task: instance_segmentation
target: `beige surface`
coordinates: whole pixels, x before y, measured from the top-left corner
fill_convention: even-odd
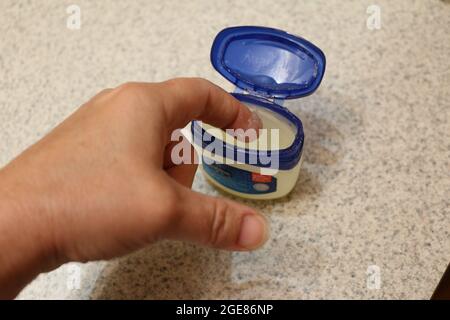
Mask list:
[[[254,203],[272,222],[272,239],[263,249],[254,253],[226,253],[173,242],[162,242],[115,262],[65,266],[54,272],[41,276],[26,288],[19,298],[401,298],[428,298],[450,259],[450,57],[450,5],[437,0],[376,1],[381,6],[382,30],[370,31],[366,26],[368,1],[74,1],[82,9],[82,28],[76,32],[66,29],[66,1],[13,1],[1,0],[0,6],[0,164],[4,164],[47,132],[82,103],[102,88],[115,86],[126,81],[158,81],[177,76],[203,76],[229,89],[230,85],[213,70],[209,62],[209,50],[214,35],[226,25],[263,25],[277,27],[305,37],[322,48],[328,57],[327,72],[321,88],[312,96],[286,104],[304,121],[307,141],[304,166],[297,186],[290,196],[279,202]],[[377,265],[382,273],[380,290],[368,289],[366,270],[371,265]],[[198,175],[194,189],[211,194],[217,193]],[[67,284],[78,274],[81,280],[79,289],[69,290]]]

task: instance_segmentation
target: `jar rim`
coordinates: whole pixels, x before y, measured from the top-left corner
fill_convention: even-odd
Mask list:
[[[277,150],[256,150],[241,147],[221,141],[223,147],[222,156],[231,159],[245,159],[245,164],[248,164],[259,167],[286,170],[292,169],[300,160],[302,153],[304,142],[304,133],[302,123],[300,119],[286,108],[266,99],[248,94],[232,93],[233,96],[240,101],[252,104],[256,106],[265,108],[275,113],[288,120],[295,127],[296,131],[294,139],[289,147]],[[199,135],[202,137],[207,137],[207,139],[200,139],[201,143],[200,147],[205,148],[210,144],[214,142],[217,138],[209,134],[206,130],[202,128],[198,121],[193,121],[191,125],[191,131],[193,135]],[[273,168],[273,162],[265,163],[261,161],[261,154],[265,157],[271,157],[278,156],[278,168]],[[256,163],[250,163],[249,159],[256,159]],[[194,139],[195,144],[199,142],[197,139]]]

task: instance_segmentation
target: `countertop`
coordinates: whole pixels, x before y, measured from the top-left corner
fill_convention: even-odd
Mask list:
[[[73,30],[66,28],[68,2],[57,1],[7,1],[0,2],[0,166],[4,164],[45,134],[98,91],[128,81],[159,81],[178,76],[198,76],[208,78],[230,91],[233,87],[213,69],[209,61],[210,47],[215,34],[228,25],[257,25],[270,26],[303,36],[322,48],[327,57],[327,72],[320,88],[314,95],[285,103],[303,121],[306,137],[305,156],[299,181],[291,194],[280,201],[258,202],[246,201],[267,216],[271,224],[271,239],[262,249],[252,253],[229,253],[178,242],[160,242],[128,256],[108,262],[72,263],[37,278],[20,294],[19,299],[199,298],[234,298],[238,299],[271,298],[302,299],[327,298],[426,299],[430,297],[450,259],[450,4],[444,1],[426,0],[377,1],[375,8],[372,1],[242,1],[73,1],[81,10],[81,29]],[[198,174],[193,189],[209,194],[222,196]],[[380,29],[374,22],[379,8],[381,16]]]

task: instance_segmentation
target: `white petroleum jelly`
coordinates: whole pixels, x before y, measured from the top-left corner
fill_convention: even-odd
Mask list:
[[[264,150],[270,150],[274,148],[281,149],[287,148],[293,143],[296,133],[295,128],[288,120],[273,112],[262,107],[255,106],[248,103],[244,103],[250,110],[258,115],[262,122],[262,131],[258,138],[251,141],[247,141],[233,137],[225,131],[215,128],[212,126],[207,124],[203,124],[203,128],[209,132],[210,134],[223,141],[230,142],[237,147]]]
[[[202,172],[209,182],[215,186],[227,192],[237,196],[252,199],[273,199],[282,197],[289,193],[295,185],[298,178],[301,163],[301,159],[292,169],[286,170],[267,168],[249,164],[232,159],[212,153],[211,150],[203,149],[194,144],[198,153],[203,155]],[[245,103],[250,109],[258,115],[262,122],[262,129],[257,139],[246,142],[229,134],[230,132],[215,128],[208,124],[202,123],[202,127],[211,135],[219,140],[241,148],[260,151],[285,149],[291,146],[294,141],[296,133],[296,128],[289,120],[263,107],[260,107]],[[207,163],[210,158],[216,163],[211,164]],[[234,183],[229,183],[225,180],[234,180]]]

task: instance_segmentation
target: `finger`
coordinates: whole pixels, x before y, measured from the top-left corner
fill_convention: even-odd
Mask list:
[[[262,126],[261,121],[257,115],[227,92],[207,80],[199,78],[179,78],[160,83],[162,90],[160,90],[169,122],[170,130],[183,127],[192,120],[200,120],[216,127],[224,129],[227,128],[255,129],[257,132]]]
[[[114,90],[110,88],[105,88],[107,89],[104,89],[95,95],[95,96],[90,100],[95,101],[93,100],[98,101],[100,100],[109,94]]]
[[[171,177],[179,183],[184,186],[190,188],[192,185],[197,169],[197,165],[195,164],[184,164],[182,165],[174,166],[166,170],[166,171],[170,177]]]
[[[177,207],[178,213],[174,222],[169,225],[163,236],[170,239],[189,241],[216,248],[239,251],[253,250],[259,247],[265,243],[268,237],[268,226],[265,218],[253,209],[233,201],[221,198],[207,196],[190,190],[182,186],[178,186],[179,201]]]

